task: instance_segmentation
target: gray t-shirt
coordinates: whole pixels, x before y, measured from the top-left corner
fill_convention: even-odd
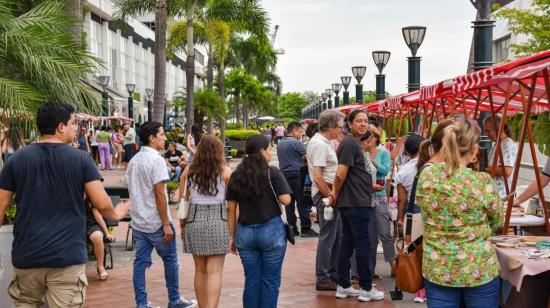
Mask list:
[[[550,177],[550,159],[548,159],[543,169],[542,170],[542,174],[543,174],[548,177]]]
[[[154,189],[154,185],[161,182],[167,182],[169,178],[168,172],[165,161],[159,152],[147,146],[143,146],[139,152],[133,157],[128,166],[126,174],[130,199],[132,203],[131,220],[132,228],[145,233],[154,233],[162,227],[162,222],[157,210]],[[169,209],[167,209],[169,221],[172,221]],[[168,194],[166,193],[167,198],[166,203],[168,208]]]
[[[333,184],[338,163],[337,155],[331,145],[329,140],[322,136],[321,134],[317,133],[311,139],[308,144],[306,152],[308,167],[308,171],[313,181],[313,174],[314,167],[324,167],[323,176],[326,182]],[[315,196],[319,191],[314,182],[312,183],[312,196]]]

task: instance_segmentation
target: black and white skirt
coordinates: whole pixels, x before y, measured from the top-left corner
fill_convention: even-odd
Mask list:
[[[190,203],[189,208],[187,222],[185,226],[185,231],[183,245],[184,252],[200,256],[205,256],[223,254],[229,254],[230,239],[227,221],[227,209],[225,203],[209,204],[198,204]]]

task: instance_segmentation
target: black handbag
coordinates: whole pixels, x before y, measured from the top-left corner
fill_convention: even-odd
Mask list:
[[[294,245],[295,243],[295,239],[294,228],[290,225],[288,223],[286,216],[286,212],[279,200],[276,194],[271,181],[270,173],[270,169],[268,166],[268,178],[270,186],[276,202],[279,206],[281,211],[281,218],[285,227],[286,235],[288,242],[289,242]]]

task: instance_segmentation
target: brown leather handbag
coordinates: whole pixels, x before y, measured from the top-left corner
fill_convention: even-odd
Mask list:
[[[398,249],[396,276],[396,287],[403,291],[414,293],[423,288],[422,263],[423,252],[422,245],[422,236],[417,241],[411,242],[407,249]]]

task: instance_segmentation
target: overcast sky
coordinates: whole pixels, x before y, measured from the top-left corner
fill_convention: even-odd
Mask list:
[[[401,30],[403,26],[420,25],[427,27],[425,39],[417,54],[422,57],[421,68],[421,81],[424,86],[462,74],[466,72],[472,34],[471,21],[475,19],[475,9],[468,0],[274,0],[262,0],[271,18],[272,25],[280,25],[275,47],[285,49],[286,53],[278,58],[277,73],[283,79],[283,92],[296,91],[301,92],[309,90],[319,92],[340,81],[340,76],[351,75],[351,67],[357,65],[367,65],[367,72],[362,82],[365,90],[374,90],[377,70],[373,62],[371,52],[375,50],[387,50],[391,52],[391,57],[384,71],[386,78],[386,90],[393,95],[407,92],[407,64],[406,57],[411,55],[404,41]],[[350,96],[355,96],[355,79],[350,85]]]

